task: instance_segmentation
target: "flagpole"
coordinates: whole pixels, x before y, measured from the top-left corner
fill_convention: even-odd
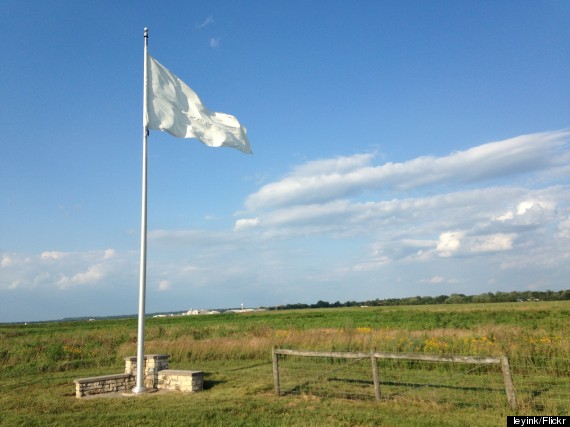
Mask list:
[[[148,29],[144,28],[144,78],[143,101],[143,143],[142,166],[142,198],[141,221],[141,239],[140,262],[139,299],[138,324],[137,357],[137,368],[136,385],[131,392],[136,393],[143,393],[147,390],[144,384],[144,346],[145,324],[145,304],[146,282],[146,252],[147,218],[147,148],[148,132],[146,120],[147,114],[147,67],[148,45]]]

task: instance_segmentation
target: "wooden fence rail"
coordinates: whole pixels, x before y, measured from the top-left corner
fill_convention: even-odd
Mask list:
[[[372,366],[372,377],[374,385],[374,393],[377,400],[381,399],[380,386],[380,377],[378,368],[377,359],[389,359],[432,362],[442,362],[472,364],[500,364],[502,371],[508,403],[511,409],[516,409],[516,402],[515,393],[508,360],[506,356],[499,357],[477,356],[460,356],[448,355],[444,356],[407,353],[390,353],[373,351],[368,353],[364,352],[334,352],[312,351],[305,351],[285,349],[273,349],[272,359],[273,364],[274,389],[277,396],[281,394],[280,388],[279,367],[278,355],[305,357],[315,357],[349,359],[361,359],[370,358]]]

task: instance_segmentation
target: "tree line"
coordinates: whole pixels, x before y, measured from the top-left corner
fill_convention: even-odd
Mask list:
[[[456,294],[435,296],[418,296],[402,298],[394,298],[369,300],[360,302],[354,301],[347,301],[343,303],[339,301],[332,303],[320,300],[314,304],[297,303],[269,307],[265,307],[270,310],[321,308],[348,307],[375,306],[425,305],[438,304],[457,304],[480,303],[516,302],[539,301],[553,301],[570,300],[570,290],[549,291],[531,291],[491,292],[475,295]]]

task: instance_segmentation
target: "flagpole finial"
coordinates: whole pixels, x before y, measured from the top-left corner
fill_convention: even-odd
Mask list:
[[[147,38],[148,38],[148,29],[146,26],[144,29],[144,37]]]

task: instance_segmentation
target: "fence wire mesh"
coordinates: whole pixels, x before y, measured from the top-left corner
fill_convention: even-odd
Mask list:
[[[419,402],[458,407],[496,408],[509,406],[501,364],[469,364],[437,361],[376,359],[379,377],[379,396],[382,401]],[[304,357],[278,354],[278,372],[280,395],[298,394],[349,399],[375,400],[372,362],[371,357],[351,358]],[[517,409],[534,413],[565,414],[570,408],[570,376],[567,371],[553,373],[541,367],[518,362],[510,365],[516,400]],[[551,361],[568,368],[570,359]]]
[[[550,369],[542,366],[535,366],[529,365],[528,361],[522,361],[512,365],[513,377],[516,389],[518,406],[523,412],[530,413],[536,413],[560,415],[568,415],[570,411],[570,359],[554,359],[550,361],[566,368],[565,371],[559,371],[554,372]]]

